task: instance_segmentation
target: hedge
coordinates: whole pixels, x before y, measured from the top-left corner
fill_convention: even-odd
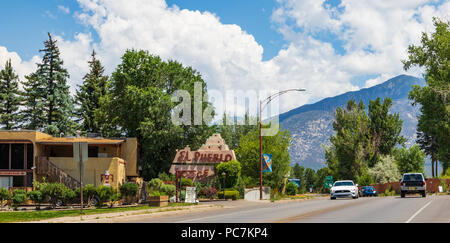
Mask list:
[[[239,191],[235,190],[225,190],[225,199],[230,199],[235,200],[239,199]],[[218,194],[218,198],[219,198],[223,199],[224,197],[223,196],[224,192],[223,191],[219,191]]]

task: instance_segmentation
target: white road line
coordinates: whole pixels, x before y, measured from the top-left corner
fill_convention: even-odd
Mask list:
[[[429,205],[433,202],[431,201],[429,202],[421,208],[413,215],[404,223],[410,223],[419,213]]]

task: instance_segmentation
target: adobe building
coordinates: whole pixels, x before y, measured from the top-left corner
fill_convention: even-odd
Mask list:
[[[215,176],[215,169],[216,165],[233,160],[237,160],[233,149],[231,151],[223,138],[222,138],[220,134],[213,134],[198,151],[191,151],[189,145],[181,150],[177,150],[177,153],[174,159],[169,172],[178,176],[191,179],[194,181],[202,181]]]
[[[56,137],[37,131],[19,130],[17,131],[0,131],[0,187],[4,188],[19,187],[33,187],[33,180],[42,181],[44,177],[47,182],[60,182],[73,189],[79,187],[79,164],[73,159],[73,143],[78,142],[88,142],[88,160],[84,164],[83,185],[92,184],[96,186],[104,184],[108,184],[117,189],[124,181],[134,180],[138,177],[137,156],[138,144],[136,138],[111,139],[78,137]]]

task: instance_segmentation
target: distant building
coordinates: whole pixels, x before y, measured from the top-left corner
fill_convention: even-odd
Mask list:
[[[0,131],[0,187],[6,188],[13,187],[32,187],[33,180],[41,181],[45,178],[49,182],[60,182],[65,184],[73,189],[79,187],[79,168],[78,163],[73,160],[73,143],[78,142],[88,142],[88,160],[84,165],[83,185],[92,184],[95,186],[107,183],[116,188],[126,181],[138,178],[137,156],[138,144],[136,138],[127,138],[113,139],[76,137],[53,137],[47,134],[36,131],[22,130],[16,131]]]

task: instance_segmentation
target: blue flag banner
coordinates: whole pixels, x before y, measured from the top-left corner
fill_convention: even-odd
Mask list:
[[[270,172],[272,172],[272,155],[270,154],[263,154],[263,173]]]

